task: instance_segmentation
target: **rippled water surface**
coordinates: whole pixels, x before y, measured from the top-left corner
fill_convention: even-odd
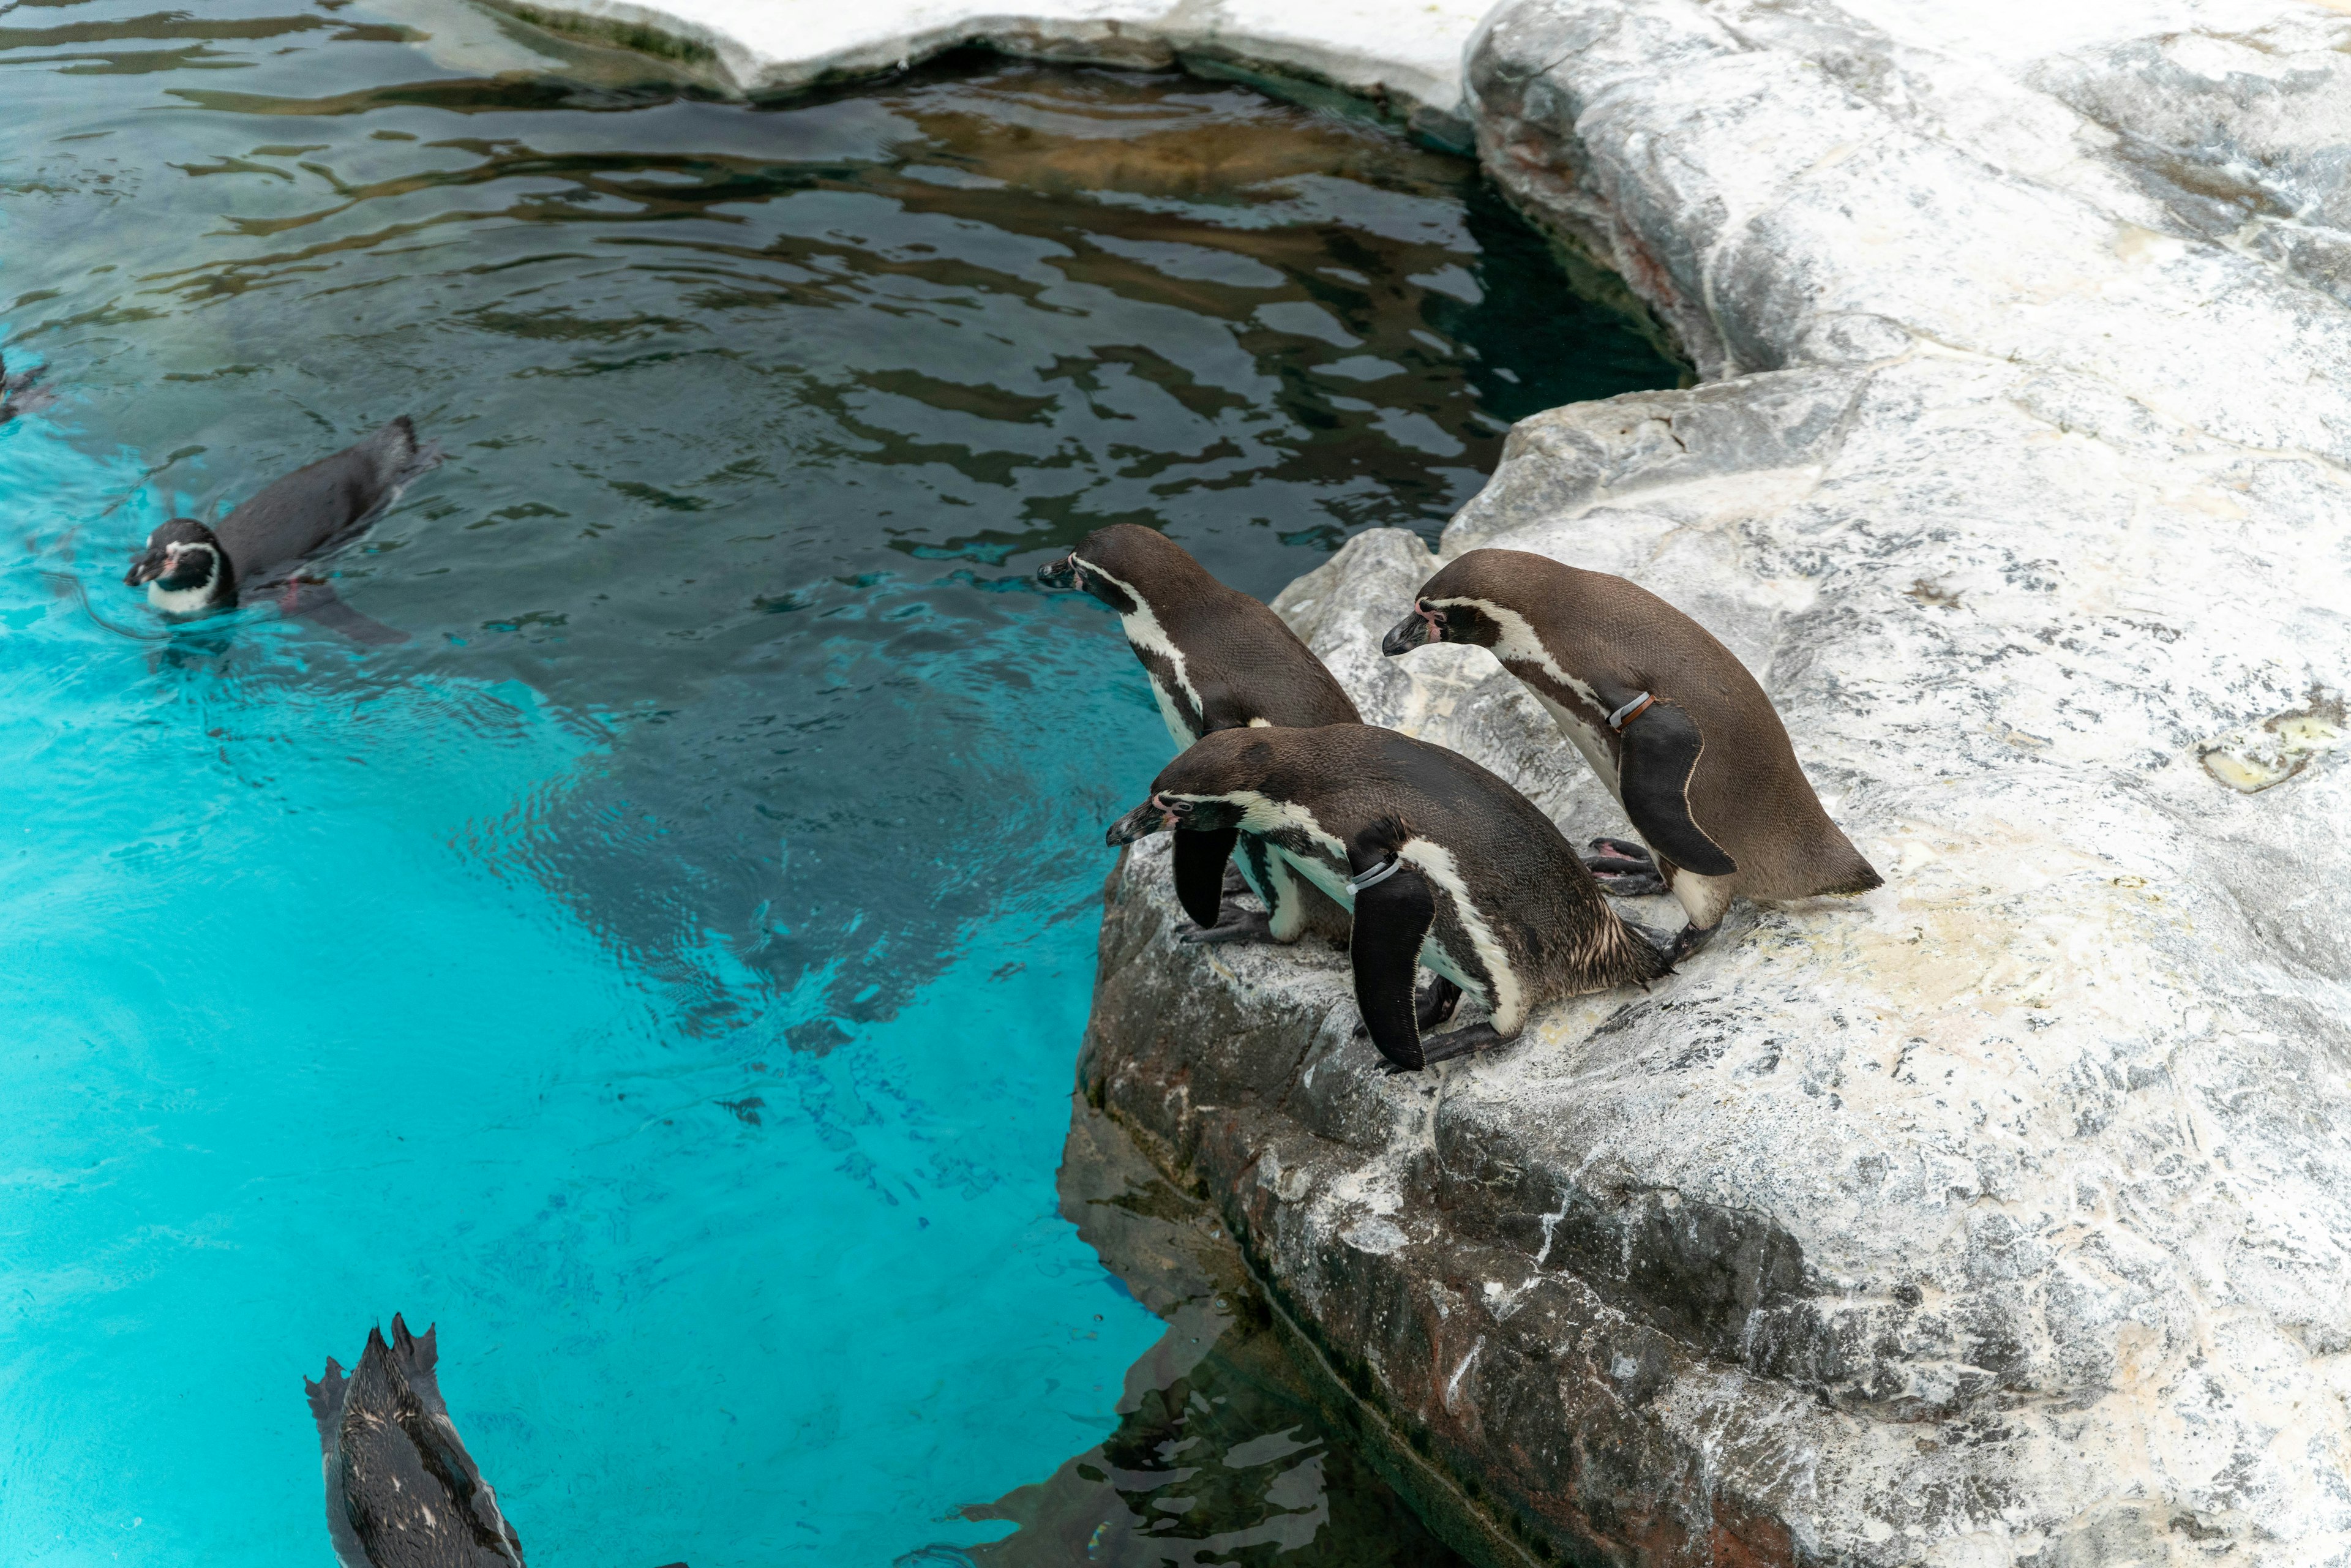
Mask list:
[[[985,1507],[1100,1448],[1144,1480],[1056,1503],[1052,1538],[1015,1533],[990,1560],[1058,1562],[1087,1508],[1094,1561],[1443,1562],[1390,1497],[1238,1351],[1161,1388],[1137,1362],[1164,1333],[1059,1215],[1054,1184],[1091,977],[1102,829],[1165,759],[1166,737],[1112,621],[1091,601],[1035,591],[1033,565],[1108,520],[1164,526],[1229,581],[1266,595],[1362,527],[1437,528],[1491,465],[1512,417],[1675,377],[1638,338],[1569,298],[1540,245],[1454,162],[1358,124],[1196,80],[966,61],[838,97],[752,110],[456,3],[204,5],[29,2],[0,15],[0,348],[57,401],[0,429],[8,552],[0,570],[0,1563],[327,1562],[315,1443],[298,1382],[396,1311],[441,1324],[444,1388],[535,1563],[951,1562],[1039,1511]],[[343,598],[413,641],[366,651],[262,609],[169,636],[118,579],[132,543],[174,509],[208,514],[403,412],[450,455],[334,567]]]

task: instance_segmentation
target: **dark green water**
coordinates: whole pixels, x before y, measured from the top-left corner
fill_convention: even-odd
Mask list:
[[[0,429],[0,492],[11,517],[1,747],[33,850],[0,876],[0,966],[40,979],[12,1014],[0,1175],[53,1197],[0,1214],[0,1399],[28,1412],[0,1464],[0,1561],[318,1561],[317,1470],[296,1379],[396,1310],[441,1321],[452,1404],[537,1562],[864,1562],[977,1548],[970,1510],[1033,1482],[996,1558],[1048,1562],[1089,1509],[1122,1562],[1441,1563],[1439,1552],[1241,1339],[1121,1415],[1120,1374],[1160,1332],[1056,1215],[1053,1172],[1090,974],[1102,826],[1165,759],[1165,737],[1133,662],[1099,605],[1035,591],[1033,565],[1111,520],[1162,526],[1230,582],[1266,596],[1363,527],[1437,528],[1490,470],[1510,421],[1541,407],[1675,380],[1641,340],[1570,297],[1541,246],[1461,163],[1365,126],[1196,80],[967,60],[831,97],[752,109],[462,5],[222,0],[193,11],[37,0],[0,15],[0,339],[12,369],[42,362],[56,406]],[[162,645],[119,639],[50,597],[40,572],[75,572],[109,621],[154,628],[118,576],[133,542],[172,509],[211,512],[403,412],[450,457],[334,567],[345,599],[415,640],[366,653],[262,611]],[[350,1152],[429,1128],[434,1158],[391,1179]],[[49,1178],[101,1149],[126,1162],[95,1189]],[[536,936],[456,936],[495,904]],[[1129,1486],[1067,1483],[1099,1444]],[[180,1358],[162,1352],[185,1322],[236,1325]],[[329,1113],[287,1096],[319,1077],[342,1085]]]

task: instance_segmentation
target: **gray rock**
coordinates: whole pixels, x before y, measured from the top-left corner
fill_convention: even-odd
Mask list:
[[[1409,1079],[1377,1074],[1335,952],[1180,948],[1161,845],[1143,845],[1112,881],[1083,1087],[1222,1206],[1259,1278],[1365,1402],[1523,1536],[1597,1561],[2104,1564],[2351,1562],[2351,900],[2344,693],[2351,650],[2351,316],[2342,290],[2351,19],[2285,5],[2079,4],[2042,32],[1994,6],[1527,0],[1490,18],[1468,62],[1483,159],[1521,206],[1618,268],[1687,345],[1708,384],[1552,411],[1520,425],[1491,483],[1447,529],[1442,553],[1502,545],[1629,576],[1692,612],[1749,664],[1777,702],[1823,800],[1890,883],[1866,898],[1737,911],[1714,946],[1655,991],[1583,998],[1539,1016],[1518,1043]],[[1387,662],[1375,645],[1437,559],[1404,533],[1364,535],[1277,601],[1376,721],[1456,747],[1517,782],[1577,837],[1626,826],[1548,721],[1482,651],[1438,648]]]

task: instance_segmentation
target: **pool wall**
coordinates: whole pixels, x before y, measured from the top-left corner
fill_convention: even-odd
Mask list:
[[[1636,577],[1709,625],[1765,681],[1826,801],[1890,885],[1861,901],[1740,911],[1710,950],[1647,996],[1588,998],[1539,1018],[1518,1045],[1407,1079],[1377,1075],[1335,956],[1181,947],[1158,854],[1139,850],[1112,886],[1081,1085],[1240,1237],[1253,1272],[1362,1404],[1497,1527],[1490,1554],[1604,1563],[2102,1563],[2335,1562],[2351,1536],[2351,776],[2342,748],[2351,643],[2351,16],[2280,0],[1967,6],[1525,0],[1458,28],[1480,160],[1522,208],[1605,257],[1677,333],[1705,384],[1557,410],[1522,422],[1491,485],[1447,530],[1442,554],[1498,543]],[[1524,697],[1481,653],[1439,649],[1384,662],[1375,641],[1436,560],[1392,530],[1361,537],[1279,603],[1374,718],[1466,750],[1583,831],[1621,831],[1611,806]],[[869,10],[856,43],[801,28],[799,7],[674,4],[707,27],[810,37],[802,81],[939,40],[1011,47],[1144,29],[1180,57],[1196,15]],[[1328,27],[1323,53],[1215,13],[1219,48],[1447,114],[1444,75],[1380,35],[1357,7],[1294,5],[1283,37]]]

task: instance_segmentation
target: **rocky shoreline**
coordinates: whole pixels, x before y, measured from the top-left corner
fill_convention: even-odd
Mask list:
[[[1228,62],[1408,99],[1423,125],[1471,124],[1483,165],[1523,211],[1617,270],[1690,354],[1702,385],[1555,410],[1521,423],[1493,480],[1445,532],[1441,554],[1500,544],[1630,576],[1707,623],[1763,679],[1826,803],[1890,884],[1863,900],[1736,912],[1712,947],[1649,995],[1589,997],[1540,1017],[1514,1046],[1404,1080],[1376,1073],[1336,953],[1180,948],[1160,845],[1144,845],[1111,879],[1082,1092],[1230,1227],[1266,1292],[1366,1413],[1363,1431],[1422,1465],[1496,1561],[2077,1564],[2351,1562],[2351,833],[2344,711],[2351,630],[2351,16],[2314,4],[2085,0],[2066,9],[1672,0],[1515,0],[1469,37],[1462,99],[1344,32],[1279,61],[1226,8],[1181,8],[1181,26],[1222,28]],[[1576,834],[1622,831],[1612,805],[1519,687],[1475,649],[1381,658],[1376,641],[1436,562],[1416,538],[1365,534],[1277,601],[1374,720],[1457,747],[1515,781]],[[900,33],[1025,50],[1030,25],[910,7]],[[1186,59],[1175,21],[1118,18]],[[1353,13],[1299,7],[1293,35]]]

